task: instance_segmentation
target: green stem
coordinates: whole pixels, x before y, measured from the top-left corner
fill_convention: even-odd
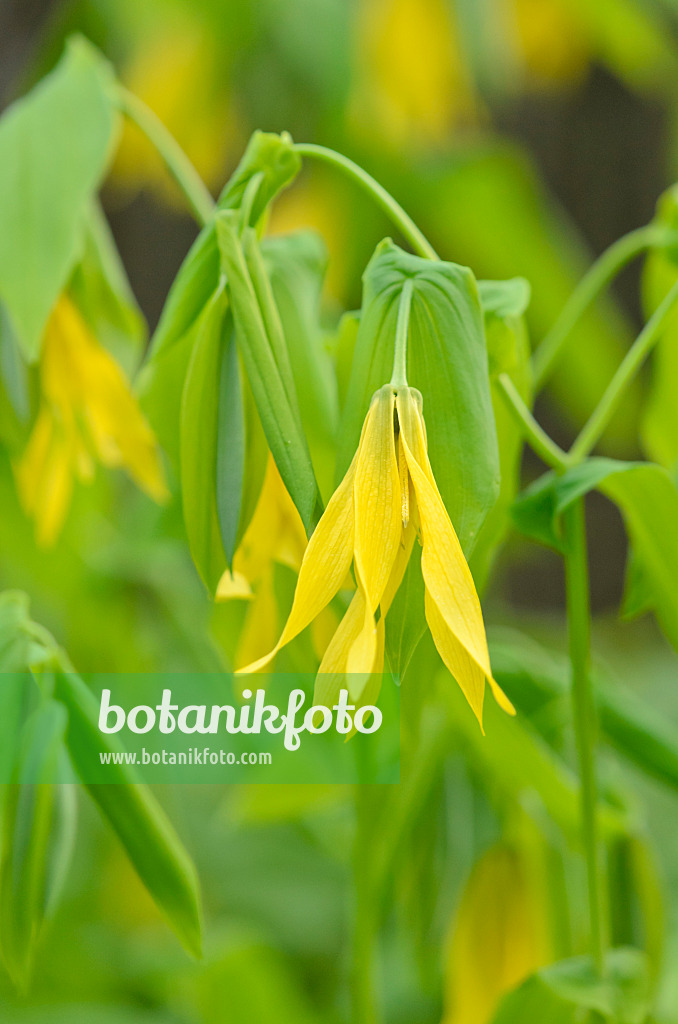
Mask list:
[[[371,794],[372,786],[358,783],[355,788],[356,832],[353,857],[355,911],[352,950],[351,993],[352,1012],[350,1024],[379,1024],[380,1016],[375,988],[375,960],[377,929],[377,908],[372,863],[371,839],[374,834],[374,806]]]
[[[339,168],[371,196],[390,219],[417,254],[425,258],[438,259],[436,252],[411,218],[390,194],[376,180],[357,164],[348,158],[333,150],[316,144],[295,144],[294,149],[302,156],[317,159]]]
[[[668,316],[678,301],[678,282],[670,290],[649,320],[627,353],[608,386],[594,411],[570,449],[569,457],[572,462],[579,462],[593,449],[609,424],[628,386],[659,339],[665,326]]]
[[[546,383],[573,329],[591,303],[626,265],[648,248],[675,245],[678,239],[677,233],[655,225],[649,225],[629,233],[616,241],[599,257],[580,281],[554,325],[534,354],[533,363],[536,384],[539,388]]]
[[[180,146],[162,122],[146,104],[122,86],[118,86],[116,92],[119,109],[136,124],[156,149],[185,197],[198,223],[203,226],[211,220],[215,207],[214,201],[203,181]]]
[[[497,381],[497,385],[509,411],[520,427],[527,441],[533,449],[546,464],[559,471],[566,469],[568,462],[568,455],[554,442],[533,417],[529,409],[520,395],[508,374],[502,372]]]
[[[605,951],[601,889],[602,870],[601,866],[597,816],[597,792],[595,750],[596,716],[591,680],[590,663],[590,621],[589,584],[584,503],[581,498],[564,512],[563,517],[567,547],[565,558],[567,607],[572,683],[572,695],[574,726],[579,763],[582,828],[588,880],[591,953],[598,972],[603,973]]]
[[[395,337],[393,371],[390,383],[392,387],[407,386],[407,349],[411,304],[413,292],[413,279],[406,279],[400,296],[397,317]]]

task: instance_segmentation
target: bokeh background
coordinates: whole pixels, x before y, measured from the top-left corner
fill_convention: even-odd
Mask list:
[[[444,258],[471,265],[478,277],[526,276],[533,288],[528,323],[535,342],[544,335],[588,263],[617,237],[651,219],[657,198],[678,176],[678,1],[666,0],[267,0],[251,4],[231,0],[3,0],[0,9],[0,108],[25,91],[53,65],[69,33],[83,32],[112,60],[125,84],[152,107],[175,135],[215,194],[237,162],[253,129],[290,130],[295,140],[325,143],[358,160],[400,199]],[[304,789],[166,795],[205,880],[211,955],[209,968],[190,968],[121,856],[87,807],[68,908],[42,954],[36,993],[26,1005],[0,980],[7,1019],[26,1021],[315,1021],[340,1019],[350,897],[346,873],[351,817],[339,792]],[[7,455],[0,474],[0,585],[29,591],[35,616],[56,634],[80,669],[217,668],[222,664],[223,614],[210,608],[188,559],[178,508],[158,510],[121,478],[101,475],[94,488],[77,495],[64,535],[53,551],[39,551],[16,499]],[[104,189],[103,203],[138,301],[152,331],[171,282],[197,230],[147,141],[128,126]],[[678,710],[675,661],[652,621],[618,624],[626,551],[622,520],[608,502],[593,495],[588,510],[597,649],[634,688],[669,716]],[[537,417],[563,446],[573,438],[643,320],[638,267],[633,266],[616,281],[611,296],[585,316],[557,375],[537,405]],[[375,244],[390,228],[354,188],[329,169],[313,166],[275,206],[273,232],[308,224],[321,230],[331,251],[326,301],[327,316],[360,303],[360,274]],[[394,929],[385,953],[388,1021],[437,1021],[444,1013],[442,950],[466,866],[453,858],[432,900],[417,950]],[[490,619],[564,646],[562,577],[557,557],[511,538],[485,595]],[[663,875],[676,886],[678,848],[668,824],[676,810],[662,791],[638,780],[636,797],[648,806]],[[606,440],[606,452],[636,458],[637,419],[647,374],[630,393]],[[453,808],[465,769],[455,762],[446,771],[452,841],[467,819]],[[480,847],[495,826],[481,814],[474,819]],[[524,469],[527,480],[538,470],[528,456]]]

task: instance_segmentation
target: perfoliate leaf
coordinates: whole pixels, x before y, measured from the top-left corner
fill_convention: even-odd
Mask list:
[[[357,447],[361,429],[373,393],[390,380],[393,366],[395,327],[400,295],[406,279],[413,282],[407,361],[408,384],[422,391],[430,460],[441,495],[467,555],[472,549],[482,522],[497,498],[499,487],[499,458],[491,397],[481,308],[475,279],[469,269],[450,263],[428,260],[408,254],[386,239],[378,246],[364,274],[364,297],[350,383],[342,419],[336,479],[341,479]]]
[[[524,316],[530,297],[529,283],[520,277],[506,281],[479,281],[478,286],[483,309],[493,405],[499,449],[501,481],[499,498],[484,522],[472,554],[471,566],[477,586],[481,589],[489,574],[494,556],[510,524],[509,510],[519,486],[522,440],[522,435],[496,384],[499,374],[507,373],[528,407],[532,406],[533,390],[529,341]]]
[[[77,260],[82,244],[85,213],[103,176],[111,148],[117,117],[112,100],[112,70],[100,54],[83,39],[72,40],[57,68],[24,97],[9,108],[0,121],[0,296],[7,308],[24,354],[31,361],[38,357],[44,325]]]
[[[246,229],[241,244],[237,213],[222,212],[217,215],[217,231],[234,323],[237,344],[250,384],[266,439],[286,487],[299,512],[305,527],[309,531],[317,499],[317,488],[310,456],[302,427],[290,362],[280,320],[253,230]]]
[[[183,513],[191,554],[200,575],[209,591],[213,593],[226,566],[226,562],[217,513],[217,447],[222,359],[233,327],[224,290],[219,289],[212,298],[201,318],[184,385],[181,406],[181,482]]]

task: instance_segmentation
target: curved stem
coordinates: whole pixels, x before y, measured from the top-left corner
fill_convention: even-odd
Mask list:
[[[628,386],[659,339],[665,326],[668,316],[678,301],[678,283],[675,283],[636,339],[621,363],[594,411],[570,449],[569,457],[572,462],[579,462],[593,449],[610,422]]]
[[[120,110],[137,125],[161,156],[168,170],[184,195],[198,223],[203,226],[212,218],[215,207],[214,201],[200,176],[180,146],[159,118],[143,101],[120,85],[115,89]]]
[[[413,292],[413,279],[406,279],[400,296],[397,317],[395,337],[393,371],[390,383],[392,387],[407,386],[407,346],[411,304]]]
[[[425,258],[438,259],[436,252],[411,218],[383,186],[357,164],[343,155],[323,146],[303,143],[294,145],[294,150],[301,155],[319,160],[339,168],[371,196],[390,219],[417,254]]]
[[[567,607],[572,686],[573,717],[579,764],[582,829],[588,881],[591,953],[598,972],[603,973],[605,948],[601,888],[601,869],[597,814],[597,788],[595,754],[596,713],[591,683],[590,662],[590,615],[588,563],[583,499],[579,499],[562,514],[567,545],[565,559]]]
[[[625,266],[644,251],[650,248],[678,243],[678,233],[653,225],[649,225],[633,231],[614,242],[595,262],[581,280],[570,297],[556,322],[535,352],[533,358],[536,387],[544,385],[554,368],[574,327],[592,302]]]
[[[554,442],[533,417],[529,409],[520,395],[508,374],[502,372],[497,381],[497,385],[508,409],[514,419],[519,425],[527,441],[535,452],[546,464],[559,471],[566,469],[568,462],[568,455]]]

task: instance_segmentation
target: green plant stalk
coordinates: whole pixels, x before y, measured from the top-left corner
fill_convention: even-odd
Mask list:
[[[425,258],[438,259],[437,254],[423,234],[411,218],[383,186],[356,163],[339,153],[326,147],[310,143],[294,144],[294,149],[303,157],[313,158],[339,168],[375,200],[377,204],[385,213],[417,254]]]
[[[599,974],[603,974],[605,950],[602,871],[597,816],[597,789],[595,748],[596,714],[592,688],[590,664],[591,658],[589,584],[584,503],[581,498],[564,512],[563,518],[567,547],[565,558],[566,596],[571,667],[571,687],[574,728],[579,762],[582,833],[587,869],[590,925],[590,946],[592,958]]]
[[[559,471],[566,470],[568,462],[568,454],[559,447],[542,428],[535,419],[516,388],[508,374],[502,373],[497,380],[497,385],[509,411],[521,429],[527,441],[535,452],[546,464]]]
[[[201,227],[211,220],[215,209],[215,203],[202,179],[180,146],[162,122],[146,104],[123,86],[118,85],[116,89],[116,97],[120,111],[136,124],[158,152],[166,165],[168,170],[185,197],[196,219]]]
[[[392,376],[390,383],[393,387],[407,386],[407,349],[411,304],[414,286],[412,279],[407,279],[404,285],[400,296],[397,316],[394,349],[394,360]]]
[[[593,264],[578,284],[555,323],[535,352],[533,358],[533,366],[536,388],[543,387],[554,369],[572,331],[587,309],[595,299],[626,265],[643,252],[651,248],[676,244],[677,233],[651,224],[633,231],[614,242]]]
[[[609,424],[626,390],[647,357],[660,338],[668,317],[678,301],[678,282],[672,287],[646,324],[625,356],[591,416],[576,439],[569,452],[569,460],[574,463],[582,461],[595,446]]]
[[[379,1024],[381,1019],[375,987],[375,953],[377,938],[378,907],[373,877],[372,838],[374,831],[374,809],[371,786],[358,783],[355,787],[355,801],[356,829],[353,856],[353,868],[355,907],[353,926],[351,977],[351,1024]]]

